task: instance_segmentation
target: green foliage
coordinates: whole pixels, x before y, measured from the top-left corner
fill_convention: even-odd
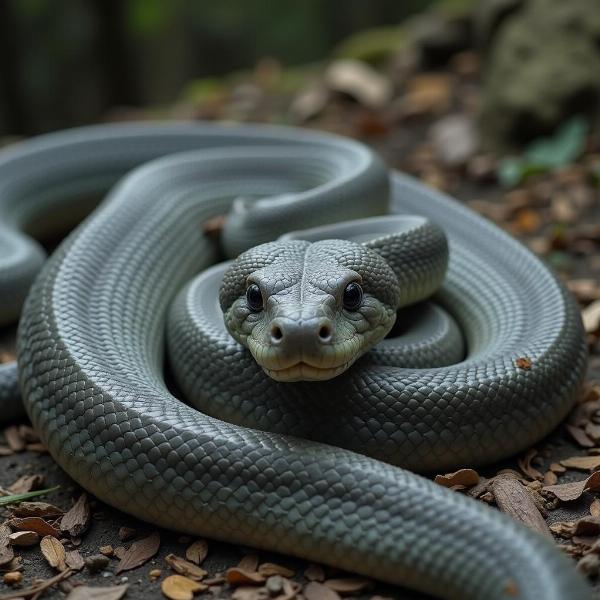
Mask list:
[[[532,142],[526,149],[521,157],[509,157],[501,161],[498,168],[498,178],[503,185],[511,187],[516,185],[531,175],[555,169],[571,164],[580,156],[584,149],[588,125],[587,121],[582,116],[575,116],[564,123],[551,137],[541,138]]]
[[[30,499],[36,497],[50,493],[59,489],[61,486],[56,486],[51,488],[19,494],[0,497],[0,507],[3,506],[19,503]]]

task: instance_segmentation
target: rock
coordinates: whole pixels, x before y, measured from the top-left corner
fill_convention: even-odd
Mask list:
[[[87,557],[84,561],[87,568],[91,573],[96,573],[105,569],[108,565],[110,561],[108,557],[101,554],[98,554]]]
[[[600,37],[600,15],[596,0],[528,0],[521,9],[506,17],[499,27],[486,60],[481,116],[481,129],[486,145],[492,148],[503,149],[540,136],[552,130],[567,116],[574,114],[595,114],[600,103],[600,46],[597,42]]]
[[[597,575],[600,571],[600,557],[595,554],[588,554],[580,559],[577,564],[577,569],[585,575],[589,577],[593,577]]]
[[[477,149],[478,145],[478,137],[473,121],[469,116],[462,114],[455,114],[444,117],[436,122],[431,128],[430,133],[438,156],[443,163],[449,166],[459,166],[464,164],[473,156]]]

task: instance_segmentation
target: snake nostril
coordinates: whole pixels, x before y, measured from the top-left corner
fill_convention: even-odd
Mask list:
[[[320,328],[318,333],[319,337],[323,342],[330,341],[331,337],[331,331],[330,327],[326,325],[322,325]]]
[[[280,342],[283,337],[283,333],[281,329],[278,325],[274,325],[271,329],[271,337],[273,342]]]

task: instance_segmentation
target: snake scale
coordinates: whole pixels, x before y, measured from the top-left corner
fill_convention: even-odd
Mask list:
[[[455,201],[395,171],[391,176],[373,153],[361,144],[331,135],[278,127],[148,123],[96,126],[51,134],[17,144],[0,152],[0,304],[4,323],[16,318],[35,275],[41,270],[26,300],[18,331],[19,382],[26,411],[57,463],[82,486],[115,507],[160,526],[303,557],[446,598],[590,599],[591,590],[554,545],[495,511],[406,470],[437,471],[492,462],[519,452],[552,430],[571,408],[586,366],[585,344],[577,306],[551,273],[523,246]],[[215,274],[194,276],[218,259],[213,245],[200,226],[218,215],[228,214],[221,238],[229,257],[294,230],[387,213],[419,215],[442,227],[449,240],[449,268],[432,305],[447,311],[463,333],[467,356],[436,368],[395,367],[365,356],[338,378],[320,382],[279,383],[266,376],[243,348],[216,325],[210,333],[217,347],[196,357],[188,352],[199,339],[186,330],[169,337],[170,357],[181,389],[191,389],[190,403],[203,407],[200,412],[174,396],[164,377],[166,322],[195,318],[191,307],[213,281],[209,311],[214,310]],[[46,263],[41,247],[26,234],[73,219],[110,189],[105,201],[68,236]],[[0,370],[0,396],[3,417],[18,414],[14,364]],[[531,360],[531,369],[518,368],[519,357]],[[385,341],[373,350],[386,357]]]

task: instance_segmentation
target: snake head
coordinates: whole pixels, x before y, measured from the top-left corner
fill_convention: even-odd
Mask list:
[[[260,245],[240,255],[231,265],[224,275],[219,298],[226,328],[234,338],[248,349],[267,375],[278,381],[314,381],[330,379],[342,373],[389,332],[395,321],[399,295],[399,284],[396,275],[384,259],[374,251],[358,243],[340,240],[325,240],[312,243],[298,240],[289,240]]]

